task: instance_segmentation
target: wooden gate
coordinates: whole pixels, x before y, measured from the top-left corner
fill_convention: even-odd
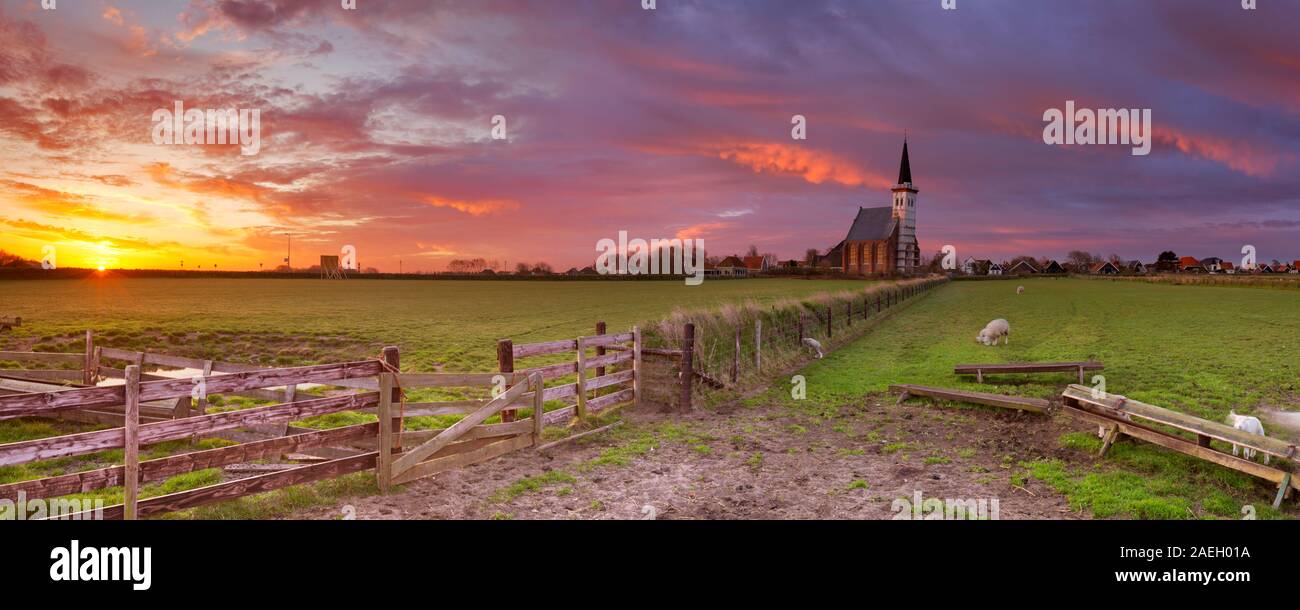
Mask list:
[[[517,374],[487,373],[482,374],[426,373],[400,374],[386,372],[380,375],[380,403],[377,409],[380,423],[376,469],[380,489],[386,493],[392,485],[405,483],[441,472],[488,460],[514,451],[540,444],[543,426],[544,400],[543,376],[539,373]],[[497,397],[484,401],[459,401],[411,404],[400,404],[401,390],[422,387],[460,387],[493,385],[503,382],[511,384]],[[466,413],[464,418],[444,430],[394,433],[394,421],[399,431],[403,416],[455,414]],[[530,399],[533,411],[529,419],[489,425],[483,424],[487,419],[512,406],[516,407]],[[399,446],[407,441],[421,443],[403,452]]]

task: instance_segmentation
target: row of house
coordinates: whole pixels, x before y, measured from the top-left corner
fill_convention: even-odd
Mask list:
[[[1149,264],[1136,260],[1095,262],[1085,269],[1074,269],[1072,265],[1050,260],[1043,265],[1022,259],[1014,264],[996,263],[986,259],[966,258],[961,267],[961,272],[966,275],[1019,275],[1083,273],[1094,275],[1144,275],[1150,272],[1209,273],[1261,273],[1265,274],[1282,273],[1300,274],[1300,259],[1289,264],[1279,262],[1259,264],[1250,269],[1238,269],[1232,262],[1213,257],[1198,260],[1189,256],[1182,256],[1178,261],[1164,260]]]
[[[1062,264],[1055,260],[1050,260],[1042,264],[1023,259],[1013,263],[997,263],[987,259],[976,259],[969,257],[963,262],[961,270],[964,275],[987,275],[991,276],[1008,275],[1065,275],[1075,270],[1068,264]],[[1138,260],[1115,262],[1105,261],[1094,264],[1081,272],[1101,275],[1125,273],[1139,275],[1147,273],[1148,266]]]
[[[1232,262],[1213,257],[1198,260],[1189,256],[1179,257],[1175,270],[1184,273],[1228,274],[1251,273],[1270,274],[1281,273],[1300,274],[1300,260],[1296,260],[1289,264],[1283,262],[1259,263],[1249,268],[1235,266]]]

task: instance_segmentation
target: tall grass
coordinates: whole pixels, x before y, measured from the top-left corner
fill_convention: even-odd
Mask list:
[[[789,298],[766,304],[748,301],[703,309],[676,309],[663,319],[643,325],[644,347],[678,349],[684,345],[686,324],[693,324],[695,329],[694,368],[706,378],[725,384],[725,388],[716,388],[707,382],[696,385],[696,393],[706,404],[733,396],[737,392],[767,384],[774,372],[787,371],[813,358],[815,351],[802,343],[801,337],[810,337],[821,343],[825,353],[862,334],[876,322],[924,294],[926,290],[948,281],[945,277],[930,277],[876,284],[860,290],[846,290],[816,294],[801,298]],[[663,381],[677,380],[677,360],[651,359],[651,367],[672,368],[672,374],[659,376]],[[660,402],[674,402],[676,384],[671,388],[651,388]],[[761,322],[761,344],[757,341]],[[739,352],[736,344],[739,331]]]

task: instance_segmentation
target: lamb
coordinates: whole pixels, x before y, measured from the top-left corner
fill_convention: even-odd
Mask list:
[[[1265,431],[1259,419],[1252,416],[1245,416],[1236,414],[1235,411],[1230,410],[1228,421],[1235,428],[1245,432],[1262,436],[1266,436]],[[1247,447],[1242,447],[1243,457],[1248,460],[1253,460],[1257,451]],[[1237,444],[1233,444],[1233,455],[1237,457],[1239,448]],[[1269,465],[1270,456],[1265,453],[1264,463]]]
[[[1004,345],[1009,343],[1010,328],[1009,323],[1004,319],[995,319],[989,323],[976,337],[976,341],[985,345],[990,346],[995,345],[998,339],[1005,337]]]
[[[1018,286],[1016,290],[1017,294],[1023,294],[1024,290],[1025,290],[1023,285],[1019,286]]]
[[[802,340],[803,344],[815,350],[816,354],[815,358],[820,359],[824,357],[824,354],[820,342],[810,337],[807,337]]]

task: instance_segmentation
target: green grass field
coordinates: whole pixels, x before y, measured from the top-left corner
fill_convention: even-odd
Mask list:
[[[637,323],[662,318],[675,307],[698,308],[751,299],[760,302],[863,287],[866,281],[761,279],[737,281],[707,281],[693,288],[678,281],[465,281],[191,279],[108,279],[86,280],[0,281],[0,316],[22,316],[25,322],[16,335],[41,339],[42,351],[75,351],[75,346],[58,342],[92,328],[103,336],[102,345],[235,361],[260,354],[275,357],[274,365],[374,356],[383,345],[399,345],[405,370],[495,370],[495,341],[507,337],[519,342],[552,340],[593,334],[596,321],[604,320],[612,333]],[[0,345],[13,340],[0,335]]]
[[[989,376],[984,386],[952,374],[953,364],[1097,359],[1105,363],[1106,391],[1222,422],[1229,409],[1258,414],[1273,410],[1300,411],[1300,297],[1289,291],[1071,279],[1035,279],[1022,281],[954,282],[923,299],[871,333],[801,370],[807,381],[808,400],[802,408],[820,409],[861,399],[865,393],[882,392],[892,383],[914,383],[1049,398],[1074,381],[1074,374]],[[1123,443],[1089,467],[1074,467],[1060,460],[1022,461],[1012,477],[1034,476],[1068,496],[1073,507],[1090,509],[1095,516],[1176,519],[1196,517],[1240,518],[1243,505],[1252,504],[1260,519],[1281,516],[1267,504],[1273,489],[1255,478],[1144,443]],[[1093,429],[1081,424],[1078,432],[1065,433],[1057,442],[1086,462],[1101,446]],[[980,328],[994,318],[1007,318],[1012,328],[1009,346],[986,347],[973,341]],[[1273,427],[1269,435],[1285,437],[1286,433]],[[1022,283],[1027,291],[1020,296],[1014,290]],[[768,395],[782,396],[783,388]]]

